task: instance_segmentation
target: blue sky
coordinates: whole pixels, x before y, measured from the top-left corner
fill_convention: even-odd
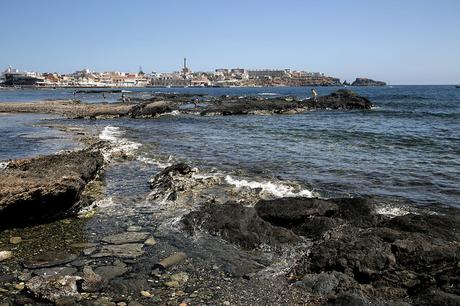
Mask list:
[[[155,1],[139,0],[122,1],[112,0],[69,0],[22,1],[0,0],[0,15],[2,22],[0,33],[0,70],[10,65],[25,70],[69,72],[84,68],[100,71],[111,70],[136,71],[140,65],[147,71],[172,71],[180,68],[184,55],[188,58],[189,67],[195,71],[209,71],[219,67],[268,68],[287,68],[321,72],[348,80],[362,76],[387,81],[393,84],[460,84],[460,0],[388,0],[384,1],[302,0],[234,0],[230,1],[208,0],[159,0]]]

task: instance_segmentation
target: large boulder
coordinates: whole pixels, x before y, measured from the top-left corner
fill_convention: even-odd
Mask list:
[[[79,208],[87,202],[82,193],[86,185],[93,180],[103,165],[103,157],[100,152],[88,149],[54,155],[23,159],[10,162],[4,170],[0,171],[0,227],[14,226],[45,221],[54,219],[77,212]]]
[[[309,108],[314,109],[339,109],[343,110],[358,109],[370,109],[373,105],[371,101],[364,97],[359,95],[354,92],[350,90],[341,89],[326,96],[319,96],[316,100],[310,99],[308,103]]]
[[[190,213],[183,217],[182,222],[186,230],[192,235],[198,230],[203,229],[213,235],[219,236],[225,240],[238,245],[245,249],[252,249],[264,244],[276,246],[285,243],[290,243],[300,241],[300,238],[291,231],[281,227],[274,226],[260,218],[253,207],[246,207],[237,203],[226,203],[224,204],[206,204],[199,210]]]

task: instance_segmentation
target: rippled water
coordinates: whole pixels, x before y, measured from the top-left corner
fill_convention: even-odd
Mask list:
[[[367,194],[401,196],[422,204],[437,203],[459,206],[460,190],[460,90],[452,86],[396,86],[372,88],[351,88],[375,102],[376,108],[369,111],[315,111],[297,115],[261,116],[204,117],[189,115],[167,116],[154,120],[133,120],[75,121],[71,122],[101,131],[107,126],[118,127],[121,134],[117,136],[141,145],[135,153],[146,161],[164,162],[174,160],[185,160],[207,171],[229,176],[237,184],[251,183],[254,187],[272,182],[278,186],[284,182],[301,186],[295,191],[312,190],[324,196]],[[2,115],[0,120],[2,148],[0,159],[27,155],[27,149],[40,148],[42,144],[17,145],[25,141],[21,135],[11,140],[10,133],[21,134],[20,129],[31,135],[44,131],[29,129],[32,124],[29,119],[20,124]],[[186,88],[182,89],[150,89],[148,91],[205,93],[215,95],[293,95],[302,98],[309,92],[309,88]],[[0,91],[0,101],[40,100],[44,98],[72,98],[72,90],[50,91]],[[319,94],[326,94],[338,88],[318,88]],[[84,100],[97,101],[95,96],[85,95]],[[113,94],[112,101],[118,98]]]

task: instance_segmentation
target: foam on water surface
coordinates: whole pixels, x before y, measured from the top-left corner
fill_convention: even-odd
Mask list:
[[[283,197],[313,197],[312,191],[306,189],[298,190],[291,186],[281,183],[276,183],[269,181],[261,181],[263,182],[255,181],[250,181],[243,179],[236,179],[229,175],[225,176],[225,181],[229,184],[239,188],[247,187],[251,189],[255,189],[260,188],[265,192],[271,194],[276,197],[282,198]]]
[[[118,154],[124,154],[128,156],[133,156],[135,151],[139,149],[143,145],[139,143],[134,142],[122,137],[125,132],[118,127],[112,126],[106,126],[99,135],[99,139],[107,141],[111,144],[111,147],[103,152],[104,158],[108,159],[112,156]]]

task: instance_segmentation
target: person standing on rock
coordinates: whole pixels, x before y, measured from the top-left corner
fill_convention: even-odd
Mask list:
[[[311,91],[311,95],[314,101],[317,102],[317,97],[318,95],[315,89],[313,88]]]

